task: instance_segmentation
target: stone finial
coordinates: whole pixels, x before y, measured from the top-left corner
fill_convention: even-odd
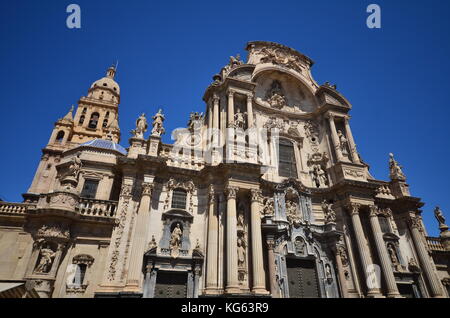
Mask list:
[[[402,169],[402,168],[395,159],[393,154],[391,152],[389,155],[389,162],[390,176],[391,180],[396,181],[406,181],[406,177],[403,172]]]

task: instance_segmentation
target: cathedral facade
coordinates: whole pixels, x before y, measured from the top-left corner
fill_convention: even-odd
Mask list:
[[[358,298],[365,297],[396,297],[433,298],[449,297],[450,233],[441,209],[434,209],[442,235],[429,238],[421,218],[421,199],[411,196],[402,168],[391,153],[389,159],[390,181],[375,180],[357,151],[350,125],[351,104],[331,83],[320,85],[311,76],[312,59],[278,43],[256,41],[247,44],[248,57],[246,63],[237,55],[216,75],[204,94],[205,113],[191,113],[186,128],[174,130],[175,144],[166,144],[161,141],[166,118],[161,110],[147,120],[145,113],[138,117],[127,148],[120,146],[121,132],[119,126],[120,87],[114,79],[116,67],[109,68],[105,77],[93,83],[88,92],[68,114],[56,122],[48,143],[45,147],[32,183],[22,203],[0,202],[0,297],[188,297]]]

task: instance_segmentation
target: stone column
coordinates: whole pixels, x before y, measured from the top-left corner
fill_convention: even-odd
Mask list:
[[[268,250],[268,264],[270,283],[270,292],[273,298],[279,298],[278,286],[276,278],[277,272],[276,274],[275,263],[275,257],[274,252],[275,242],[273,236],[271,236],[267,235],[266,241]]]
[[[395,279],[393,272],[391,261],[388,254],[383,237],[382,238],[383,233],[382,233],[378,218],[378,210],[377,206],[373,205],[370,208],[370,222],[374,238],[376,247],[380,260],[384,278],[385,278],[387,290],[387,297],[395,298],[396,297],[401,297]]]
[[[346,283],[346,279],[344,273],[344,269],[340,253],[338,249],[340,247],[335,247],[333,250],[335,257],[338,275],[340,283],[341,293],[343,298],[348,298],[348,291]]]
[[[347,116],[344,117],[345,124],[345,128],[348,141],[351,155],[352,157],[353,163],[357,163],[357,164],[361,163],[357,152],[356,149],[356,145],[350,128],[349,121],[349,117]]]
[[[268,293],[265,287],[265,280],[263,260],[262,240],[261,227],[261,190],[257,189],[251,189],[251,238],[252,254],[253,276],[253,281],[252,292],[255,294],[268,294]]]
[[[327,117],[328,118],[331,132],[331,134],[333,145],[334,146],[338,162],[339,161],[343,161],[343,155],[341,149],[339,138],[337,134],[337,132],[334,119],[335,116],[333,114],[329,113]]]
[[[227,274],[227,279],[226,292],[230,294],[234,293],[238,293],[240,290],[238,278],[237,239],[237,229],[236,206],[236,196],[239,189],[235,187],[228,186],[226,190],[227,200],[226,233],[227,262],[227,266],[226,270]]]
[[[212,139],[212,133],[211,133],[213,126],[213,116],[214,116],[213,112],[213,108],[212,99],[210,99],[208,103],[208,133],[207,137],[208,143],[211,143]]]
[[[150,215],[151,205],[151,199],[153,184],[144,182],[142,185],[142,195],[136,219],[136,225],[134,233],[129,266],[126,286],[124,290],[128,292],[132,292],[141,293],[141,282],[143,258],[145,251]]]
[[[218,280],[218,268],[217,264],[218,254],[218,215],[215,213],[217,205],[213,186],[210,186],[209,193],[209,203],[208,226],[207,257],[207,270],[206,291],[205,289],[206,294],[216,294],[218,288],[217,284]]]
[[[219,97],[218,95],[214,95],[213,100],[213,128],[218,129],[219,127]]]
[[[364,275],[365,282],[367,282],[367,271],[371,264],[372,266],[372,261],[369,252],[369,247],[366,240],[363,230],[360,218],[359,212],[360,204],[356,203],[350,203],[349,209],[355,234],[362,266],[363,267]],[[372,287],[367,284],[367,297],[377,297],[381,296],[378,288]]]
[[[409,225],[412,235],[413,240],[420,263],[425,275],[429,285],[431,289],[431,296],[434,298],[439,298],[443,297],[442,289],[434,271],[428,252],[424,244],[425,244],[424,239],[421,233],[423,229],[419,218],[415,215],[411,215],[408,221]]]
[[[228,111],[227,109],[228,117],[228,127],[232,127],[231,126],[234,122],[234,92],[233,90],[229,90],[228,93]]]
[[[247,113],[248,119],[247,124],[248,122],[248,128],[252,128],[254,124],[253,121],[254,120],[253,115],[252,102],[253,96],[249,94],[248,96],[247,94]]]

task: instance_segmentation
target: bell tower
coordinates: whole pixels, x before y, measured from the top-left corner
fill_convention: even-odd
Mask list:
[[[67,150],[94,139],[108,139],[117,144],[120,140],[120,130],[118,122],[118,108],[120,101],[120,88],[118,84],[114,79],[116,72],[116,66],[110,66],[106,72],[106,76],[94,82],[89,89],[87,95],[80,98],[78,102],[78,106],[74,115],[74,105],[64,117],[55,122],[53,131],[46,147],[42,150],[43,154],[32,183],[27,193],[23,195],[26,201],[33,201],[37,199],[36,195],[47,192],[53,189],[57,174],[56,165],[59,163],[62,153]]]

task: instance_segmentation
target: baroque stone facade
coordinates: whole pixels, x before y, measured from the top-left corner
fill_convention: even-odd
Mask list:
[[[8,293],[28,297],[213,297],[222,296],[355,298],[370,297],[449,297],[449,279],[450,234],[442,211],[437,207],[435,213],[441,233],[439,238],[428,237],[421,218],[421,199],[411,196],[404,172],[392,154],[389,159],[390,181],[375,180],[358,153],[350,127],[350,102],[330,83],[319,85],[311,75],[312,60],[291,48],[275,43],[256,41],[247,44],[248,57],[246,63],[237,55],[213,77],[213,81],[204,94],[205,113],[192,113],[185,128],[174,131],[175,143],[171,145],[162,142],[165,117],[161,110],[147,120],[145,113],[139,116],[126,149],[119,145],[121,135],[118,118],[120,87],[114,79],[116,67],[109,68],[106,75],[91,86],[86,97],[80,98],[75,114],[73,107],[65,117],[58,120],[43,154],[32,183],[22,203],[0,202],[0,283],[23,281],[22,292]]]

